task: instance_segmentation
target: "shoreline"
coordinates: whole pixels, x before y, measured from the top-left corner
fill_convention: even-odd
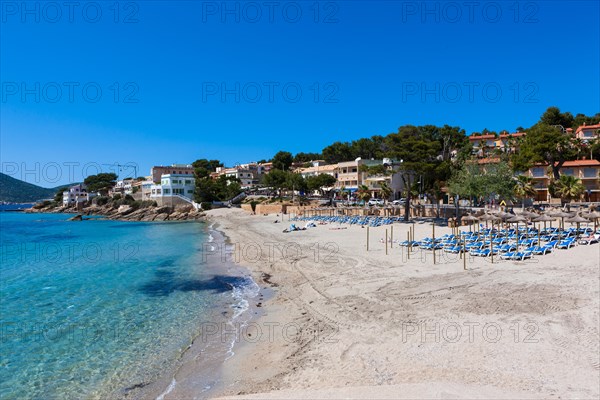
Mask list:
[[[440,252],[434,266],[430,252],[415,252],[410,259],[395,246],[386,256],[383,238],[390,225],[371,229],[371,249],[367,252],[365,246],[365,229],[358,226],[331,224],[292,233],[281,233],[288,226],[287,215],[252,216],[240,210],[211,210],[206,219],[219,222],[222,230],[243,249],[253,243],[263,245],[262,257],[242,256],[244,264],[262,284],[272,284],[276,294],[257,323],[262,329],[262,340],[248,340],[224,366],[224,389],[216,394],[221,397],[274,398],[329,397],[336,398],[401,397],[401,393],[411,393],[414,398],[464,397],[495,398],[501,396],[530,398],[569,397],[593,398],[599,394],[600,364],[594,357],[599,351],[600,245],[580,246],[523,262],[505,261],[468,257],[466,272],[459,256]],[[283,259],[267,254],[269,244],[278,243],[291,251],[298,245],[302,252]],[[415,224],[417,239],[431,235],[431,224]],[[408,224],[394,224],[394,237],[402,240],[406,235]],[[455,342],[448,331],[457,327],[462,328],[462,336]],[[498,341],[489,335],[496,326],[502,333]],[[451,232],[449,228],[436,226],[436,236]],[[343,387],[357,387],[355,394]],[[274,335],[267,337],[268,328],[273,328]]]
[[[220,319],[218,332],[213,335],[213,331],[206,333],[201,329],[195,337],[191,339],[190,343],[181,353],[172,370],[153,383],[147,390],[135,397],[162,400],[197,397],[204,398],[214,397],[214,393],[218,393],[224,384],[222,371],[226,362],[236,356],[239,350],[244,344],[239,336],[239,327],[243,327],[261,317],[262,313],[261,305],[270,299],[272,295],[268,288],[261,287],[250,274],[250,270],[241,265],[225,262],[219,268],[223,268],[223,272],[233,277],[250,276],[257,290],[252,293],[236,293],[237,287],[231,294],[232,298],[237,300],[229,306],[231,313],[226,319],[221,318],[229,311],[216,312],[206,319],[212,321]],[[213,222],[207,228],[209,239],[208,243],[213,243],[217,246],[221,246],[228,242],[228,236],[220,230],[217,223]],[[237,331],[235,336],[231,338],[233,331]],[[246,303],[240,310],[241,303]]]

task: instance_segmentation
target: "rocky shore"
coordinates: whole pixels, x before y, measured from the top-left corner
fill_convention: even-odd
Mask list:
[[[97,205],[92,205],[82,208],[58,206],[35,207],[25,210],[29,213],[73,213],[78,214],[70,220],[84,220],[84,216],[95,215],[100,215],[112,220],[129,221],[144,221],[148,222],[155,221],[178,221],[203,220],[205,215],[201,210],[196,210],[190,205],[180,205],[175,207],[165,206],[150,206],[142,208],[138,208],[127,205],[121,205],[117,207],[111,204],[101,206]]]

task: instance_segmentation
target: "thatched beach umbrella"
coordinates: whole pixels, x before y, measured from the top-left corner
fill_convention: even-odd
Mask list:
[[[516,244],[518,250],[519,242],[519,222],[527,222],[527,219],[524,217],[517,215],[507,220],[507,222],[514,223],[516,223]]]
[[[494,215],[490,214],[485,214],[478,219],[486,221],[486,229],[487,227],[487,221],[491,221],[490,242],[490,251],[491,261],[493,264],[493,237],[494,221],[498,221],[501,219],[500,218]]]
[[[528,219],[533,219],[539,217],[540,215],[534,212],[526,211],[523,212],[519,214],[519,215],[524,217]]]
[[[468,221],[472,223],[470,224],[469,225],[469,230],[471,233],[472,226],[474,222],[479,221],[479,218],[478,218],[473,215],[470,214],[462,218],[463,221]]]
[[[568,219],[567,218],[567,222],[576,223],[577,225],[577,230],[576,237],[579,237],[579,233],[580,223],[585,223],[589,222],[589,220],[579,215],[575,215],[575,216]]]
[[[564,220],[565,218],[569,218],[573,216],[573,214],[562,211],[558,210],[560,211],[550,213],[549,215],[554,217],[561,218],[561,229],[564,229]]]
[[[581,216],[590,220],[593,220],[594,222],[594,232],[596,231],[597,227],[597,221],[600,217],[600,213],[596,211],[589,211],[591,212],[583,213],[582,212]]]
[[[544,229],[546,229],[546,222],[555,220],[555,218],[550,216],[546,214],[543,214],[532,220],[534,222],[544,222]],[[538,229],[538,247],[540,244],[540,229]]]

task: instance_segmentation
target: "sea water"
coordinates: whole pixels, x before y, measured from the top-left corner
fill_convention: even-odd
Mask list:
[[[239,317],[248,304],[248,298],[255,296],[259,289],[246,274],[234,273],[219,258],[205,259],[202,252],[213,238],[210,229],[203,223],[145,223],[102,220],[67,221],[69,214],[31,214],[0,212],[0,399],[46,399],[115,398],[124,397],[150,384],[170,370],[194,338],[198,337],[204,323]],[[231,343],[222,343],[226,356],[231,355]]]

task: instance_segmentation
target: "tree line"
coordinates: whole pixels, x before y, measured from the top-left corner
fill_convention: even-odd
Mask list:
[[[314,153],[279,151],[269,160],[260,160],[259,163],[272,162],[272,168],[261,183],[278,191],[287,190],[322,190],[333,185],[336,179],[325,174],[305,179],[290,170],[293,164],[303,164],[308,167],[311,160],[323,160],[327,163],[335,163],[357,159],[378,159],[389,158],[395,161],[405,188],[406,208],[410,208],[410,200],[418,193],[424,193],[435,201],[439,200],[447,188],[450,195],[457,195],[463,198],[482,198],[494,196],[510,199],[530,197],[535,194],[532,184],[522,173],[537,164],[548,164],[553,176],[551,191],[558,197],[569,198],[577,197],[581,189],[568,177],[564,177],[559,173],[565,162],[586,156],[600,161],[600,141],[585,142],[565,133],[566,128],[575,129],[582,124],[591,125],[600,123],[600,113],[590,116],[561,111],[556,107],[550,107],[540,117],[539,121],[529,128],[518,127],[517,131],[526,132],[525,136],[509,140],[521,150],[514,152],[493,150],[490,155],[499,159],[496,165],[489,164],[483,169],[473,162],[473,148],[464,129],[457,126],[405,125],[386,135],[375,135],[350,141],[337,141],[327,146],[319,153]],[[215,180],[210,178],[210,173],[223,165],[220,161],[203,159],[194,162],[196,181],[196,201],[226,200],[236,195],[241,189],[239,180],[222,176]],[[481,134],[498,134],[484,129]],[[364,187],[359,194],[366,198]]]

